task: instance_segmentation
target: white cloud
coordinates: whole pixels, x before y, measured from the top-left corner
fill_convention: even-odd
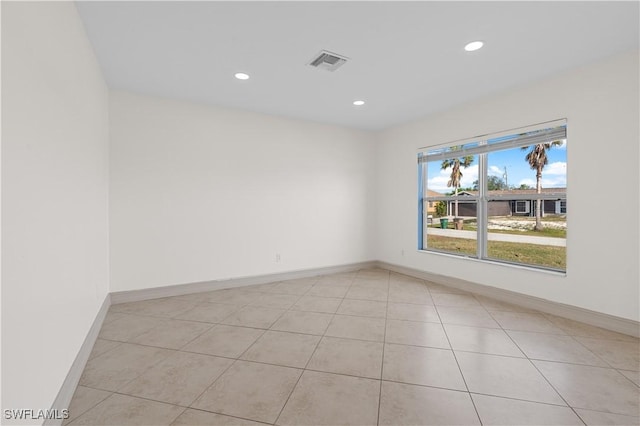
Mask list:
[[[566,176],[566,169],[567,163],[565,162],[555,162],[549,164],[544,167],[543,172],[543,177],[546,177],[548,175],[562,175]]]
[[[439,175],[427,181],[427,188],[430,190],[443,193],[450,191],[451,190],[447,187],[447,183],[450,177]]]
[[[438,175],[428,180],[427,185],[428,189],[438,192],[445,193],[453,191],[453,187],[447,187],[447,182],[450,180],[451,172],[450,168],[446,170],[440,170]],[[478,179],[478,165],[474,165],[462,169],[461,187],[472,187],[474,182]]]
[[[534,188],[536,187],[536,180],[534,179],[524,178],[526,179],[521,179],[516,186],[518,187],[524,184]]]
[[[562,187],[566,187],[566,162],[553,162],[544,167],[542,175],[542,179],[541,183],[543,188]],[[525,184],[535,188],[536,186],[536,182],[535,177],[531,178],[524,178],[519,181],[516,186],[520,186],[521,184]],[[535,170],[531,175],[535,176]]]
[[[502,177],[505,171],[497,166],[489,166],[488,170],[488,174],[490,175]]]
[[[473,186],[474,181],[478,180],[478,165],[474,165],[462,170],[463,176],[461,182],[461,187],[469,187]]]
[[[558,175],[551,178],[543,176],[542,181],[541,179],[541,184],[543,188],[553,188],[566,187],[566,176],[562,175]],[[523,184],[530,186],[532,188],[536,188],[536,179],[525,178],[520,180],[516,186],[517,187]]]
[[[562,187],[566,187],[566,176],[557,176],[553,178],[545,178],[543,175],[542,182],[542,187],[545,188]]]

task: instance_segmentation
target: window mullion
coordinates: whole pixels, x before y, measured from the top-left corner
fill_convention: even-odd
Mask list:
[[[479,197],[477,205],[477,255],[479,259],[483,259],[487,257],[487,216],[488,212],[487,205],[487,177],[488,173],[487,154],[483,153],[478,155],[478,181]],[[482,143],[486,143],[484,140]]]
[[[427,163],[420,162],[421,156],[419,154],[418,169],[418,198],[419,196],[418,215],[419,220],[418,227],[418,240],[417,244],[418,250],[422,250],[425,248],[424,237],[426,230],[426,220],[428,205],[426,207],[426,189]]]

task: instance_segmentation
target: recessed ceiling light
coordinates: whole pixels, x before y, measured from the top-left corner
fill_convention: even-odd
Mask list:
[[[467,51],[472,52],[470,51],[475,51],[483,47],[484,43],[481,41],[474,41],[469,43],[463,48]]]
[[[239,79],[240,80],[247,80],[251,77],[248,74],[240,72],[239,72],[235,74],[235,78]]]
[[[357,101],[353,101],[353,105],[357,106],[361,106],[365,104],[366,103],[362,100],[355,100]]]

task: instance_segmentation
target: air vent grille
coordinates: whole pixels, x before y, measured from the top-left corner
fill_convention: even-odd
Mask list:
[[[329,71],[334,71],[344,64],[348,59],[348,58],[334,53],[323,50],[310,61],[309,65],[319,69],[323,69]]]

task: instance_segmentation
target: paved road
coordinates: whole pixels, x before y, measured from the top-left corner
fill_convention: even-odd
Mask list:
[[[526,235],[495,233],[488,232],[488,241],[502,241],[520,243],[525,243],[552,246],[566,247],[566,238],[541,237]],[[478,234],[474,231],[456,230],[451,229],[427,228],[427,234],[432,235],[437,235],[455,238],[476,239]]]

